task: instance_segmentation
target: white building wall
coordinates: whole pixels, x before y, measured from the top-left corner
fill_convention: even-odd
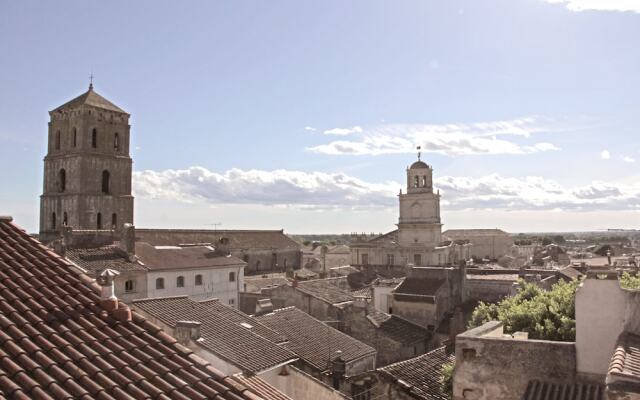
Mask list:
[[[373,286],[373,292],[374,308],[382,312],[389,313],[389,308],[391,305],[391,301],[390,297],[392,292],[394,288],[389,286]]]
[[[147,296],[151,298],[156,297],[166,297],[171,296],[186,295],[195,300],[202,300],[212,298],[218,298],[224,304],[232,306],[237,308],[238,302],[238,293],[244,286],[244,270],[243,266],[205,269],[177,270],[149,271],[148,275],[147,284]],[[156,280],[159,278],[164,278],[164,289],[156,289]],[[184,277],[184,287],[177,287],[177,279],[180,275]],[[203,285],[195,285],[195,281],[196,275],[202,275]],[[235,281],[229,281],[229,273],[235,272]]]
[[[283,393],[295,400],[344,400],[346,397],[336,390],[294,367],[289,364],[286,368],[288,374],[284,375],[280,374],[282,367],[277,368],[258,374],[258,376],[276,388]]]

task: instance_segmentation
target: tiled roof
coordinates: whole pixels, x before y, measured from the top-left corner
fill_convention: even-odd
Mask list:
[[[256,293],[260,293],[262,288],[267,288],[280,286],[290,284],[289,280],[283,276],[275,276],[264,278],[261,277],[245,276],[244,281],[246,287],[245,292]]]
[[[559,270],[558,272],[560,275],[569,279],[578,279],[584,275],[581,272],[574,268],[570,266],[569,266]]]
[[[489,236],[498,235],[502,235],[509,236],[508,233],[500,229],[450,229],[443,232],[442,233],[443,236],[449,236],[447,237],[456,236],[469,236],[467,235],[480,236],[485,235]]]
[[[277,389],[261,378],[257,375],[245,376],[241,374],[233,376],[233,378],[242,384],[246,386],[250,386],[256,393],[266,400],[294,400]]]
[[[378,369],[383,374],[390,377],[402,387],[415,397],[420,399],[439,400],[446,400],[449,398],[442,392],[442,366],[445,364],[455,362],[455,355],[446,351],[445,346],[431,351],[421,356],[386,366]]]
[[[78,273],[69,262],[53,253],[12,223],[9,217],[0,217],[0,393],[6,397],[16,399],[204,399],[208,398],[241,399],[255,399],[259,397],[220,372],[190,350],[182,346],[156,326],[134,312],[130,322],[101,307],[100,289],[88,276]],[[121,302],[118,308],[126,308]]]
[[[236,257],[220,255],[214,252],[212,248],[208,246],[176,247],[172,246],[154,246],[148,243],[138,242],[135,245],[136,258],[137,256],[149,271],[182,268],[186,269],[195,268],[221,268],[233,266],[247,265],[245,262]]]
[[[467,274],[465,279],[472,280],[478,280],[499,281],[511,281],[516,282],[519,278],[519,274]]]
[[[52,111],[58,111],[67,108],[74,108],[79,107],[83,105],[87,105],[107,110],[126,114],[126,112],[97,93],[94,90],[90,89],[88,91],[66,103],[60,106]]]
[[[221,238],[225,238],[229,239],[229,247],[236,250],[247,249],[247,250],[266,249],[288,249],[295,250],[300,249],[300,245],[280,230],[218,230],[174,229],[136,229],[136,237],[143,241],[151,243],[155,245],[172,245],[202,243],[210,243],[215,245]]]
[[[439,288],[445,283],[445,279],[431,279],[423,278],[407,277],[395,290],[396,294],[425,296],[435,296]]]
[[[525,393],[522,395],[521,400],[604,400],[605,398],[603,385],[588,383],[558,383],[542,382],[537,380],[529,381]]]
[[[355,297],[370,299],[372,298],[373,294],[373,288],[370,286],[366,286],[364,287],[350,290],[351,295]]]
[[[405,320],[395,315],[387,314],[373,309],[367,316],[371,323],[375,326],[385,335],[395,341],[403,344],[410,345],[419,342],[424,342],[431,337],[430,336],[429,332],[425,329],[415,324]]]
[[[624,333],[619,337],[609,368],[609,373],[614,373],[624,375],[630,378],[640,379],[640,336],[628,333]]]
[[[369,346],[329,326],[293,306],[277,310],[272,313],[256,317],[259,321],[285,335],[289,341],[284,345],[295,353],[302,359],[321,371],[327,370],[330,365],[330,361],[338,350],[342,351],[342,358],[347,362],[353,361],[368,355],[376,354],[376,350]]]
[[[170,326],[175,327],[177,321],[184,320],[201,322],[201,336],[204,340],[197,342],[204,348],[235,365],[244,371],[255,373],[297,358],[294,354],[275,343],[281,343],[287,340],[285,336],[274,331],[253,318],[237,310],[222,304],[217,299],[200,302],[195,301],[185,296],[134,300],[133,305]]]
[[[327,279],[320,279],[307,281],[298,283],[297,290],[305,293],[322,300],[331,304],[335,304],[347,302],[355,300],[354,296],[347,290],[342,289],[336,284],[336,280],[341,278],[329,278]]]
[[[120,249],[117,246],[111,245],[92,248],[86,248],[70,249],[66,251],[66,257],[73,262],[86,270],[89,275],[96,276],[106,268],[110,268],[120,272],[131,271],[146,271],[146,268],[138,262],[130,262]]]

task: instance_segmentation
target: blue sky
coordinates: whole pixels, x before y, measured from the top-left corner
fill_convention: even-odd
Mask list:
[[[415,159],[414,146],[423,145],[423,159],[434,167],[436,185],[442,190],[442,219],[446,227],[499,227],[512,231],[555,231],[637,227],[640,220],[639,138],[640,68],[640,0],[595,0],[297,1],[85,2],[0,1],[0,214],[9,214],[30,231],[37,230],[48,111],[87,90],[89,72],[94,72],[96,91],[131,113],[137,226],[146,227],[208,227],[219,222],[225,228],[283,228],[289,232],[319,232],[384,231],[392,228],[397,218],[396,195],[404,181],[404,168]]]

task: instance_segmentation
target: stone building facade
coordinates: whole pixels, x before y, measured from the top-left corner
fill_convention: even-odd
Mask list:
[[[455,264],[469,257],[469,245],[462,241],[443,241],[441,230],[442,226],[440,212],[440,193],[434,191],[432,179],[433,168],[420,160],[420,156],[406,171],[407,185],[406,192],[399,191],[399,219],[397,225],[398,229],[376,237],[362,241],[358,241],[351,244],[351,265],[378,265],[401,266],[412,264],[419,266],[428,266],[448,264]]]
[[[443,236],[451,240],[464,240],[470,242],[472,246],[470,250],[470,254],[473,258],[480,259],[489,259],[496,260],[505,255],[511,254],[514,241],[508,233],[498,229],[451,229],[443,232]]]
[[[133,197],[131,193],[132,160],[129,154],[130,133],[129,114],[99,95],[90,86],[87,92],[48,113],[50,117],[48,132],[48,150],[44,160],[44,176],[40,210],[40,239],[47,242],[58,237],[62,226],[72,226],[78,230],[117,230],[125,223],[133,223]]]

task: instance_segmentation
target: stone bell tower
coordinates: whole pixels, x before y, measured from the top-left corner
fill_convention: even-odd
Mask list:
[[[399,195],[400,211],[398,226],[398,241],[401,246],[411,247],[434,248],[441,240],[440,197],[439,193],[434,193],[432,182],[433,169],[420,159],[420,152],[417,160],[406,170],[407,178],[407,191]]]
[[[76,230],[118,230],[126,223],[133,223],[133,197],[131,193],[132,171],[132,160],[129,154],[130,133],[129,114],[95,92],[91,83],[87,92],[49,112],[50,120],[48,127],[48,150],[44,160],[44,175],[40,211],[40,240],[46,242],[56,238],[63,226],[69,226]]]

